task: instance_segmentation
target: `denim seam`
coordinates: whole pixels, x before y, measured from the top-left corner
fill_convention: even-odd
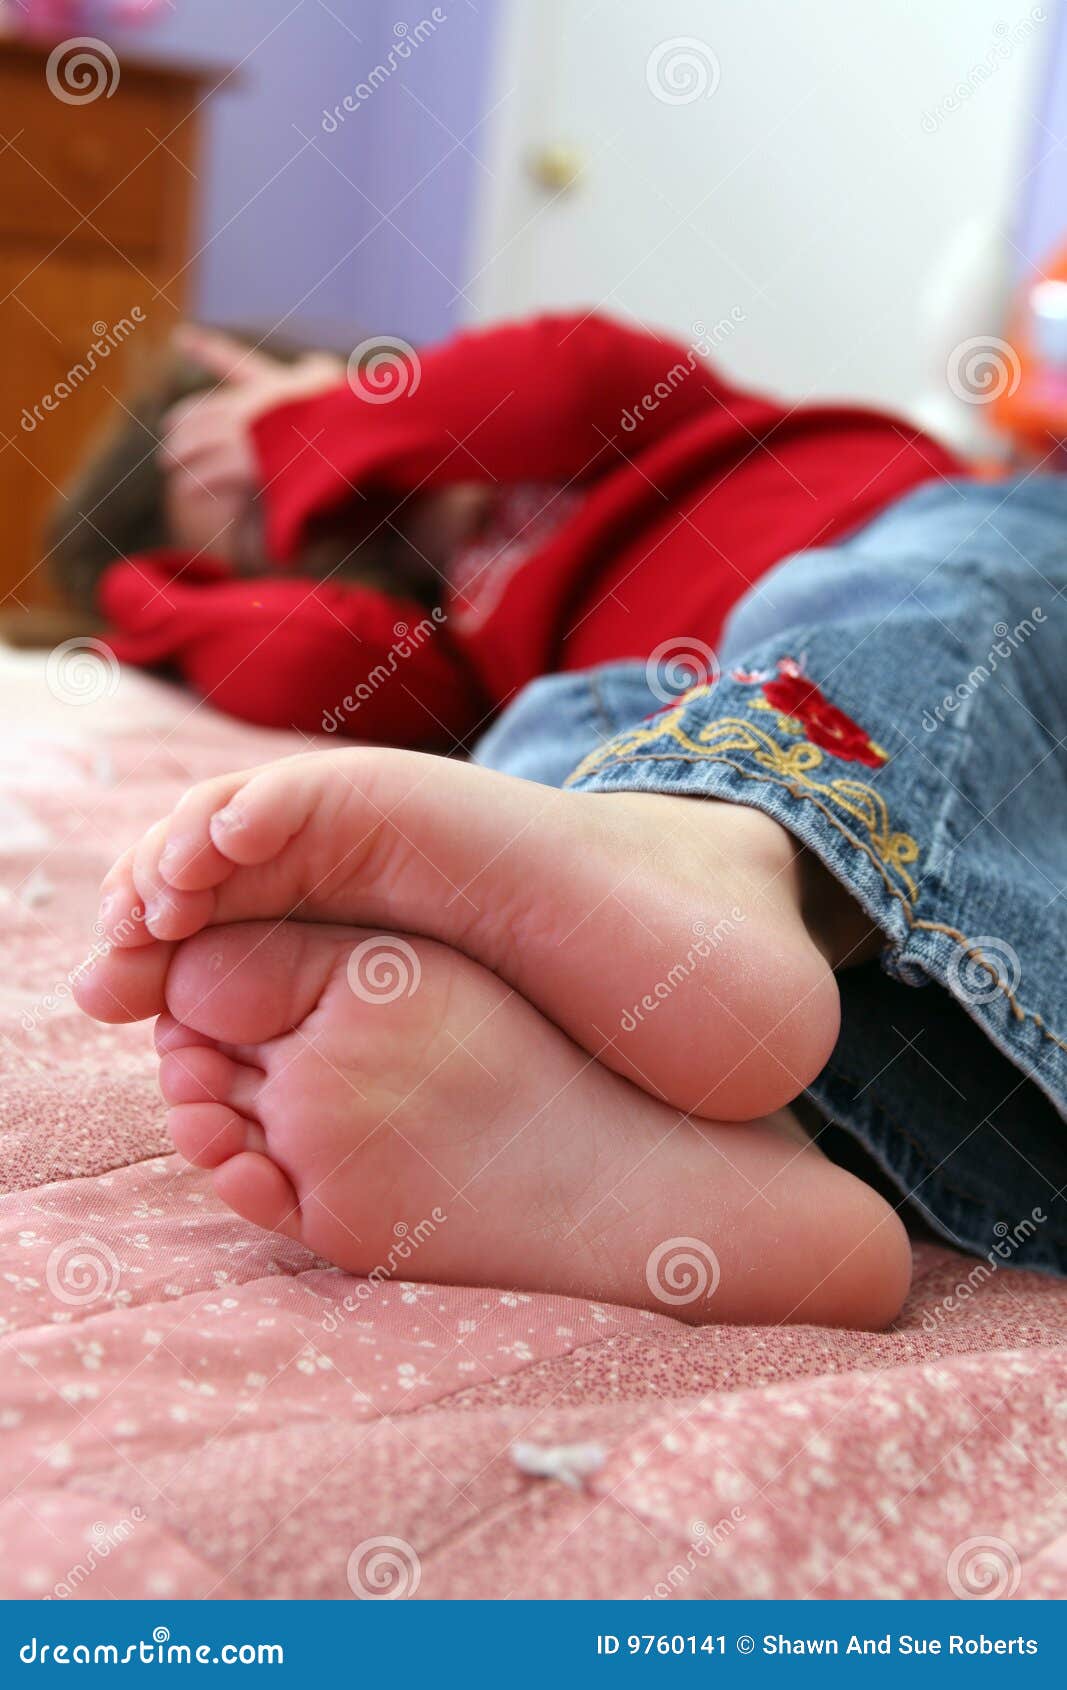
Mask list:
[[[910,928],[941,933],[957,942],[965,951],[967,956],[976,960],[992,975],[992,971],[983,955],[964,934],[948,926],[916,917],[903,893],[893,885],[884,866],[870,849],[855,837],[820,800],[799,789],[781,777],[762,770],[755,773],[725,755],[697,758],[681,753],[649,753],[642,757],[617,756],[609,766],[628,764],[639,765],[651,762],[697,763],[701,762],[726,764],[745,779],[769,783],[782,787],[794,798],[812,804],[852,848],[866,856],[880,874],[887,890],[900,904]],[[1024,1009],[1011,989],[996,976],[995,987],[1005,995],[1016,1021],[1031,1020],[1042,1036],[1067,1053],[1067,1044],[1046,1025],[1040,1014]]]
[[[600,730],[602,734],[611,738],[618,730],[604,701],[598,678],[594,672],[588,678],[588,689],[600,719],[601,726]]]
[[[954,778],[959,771],[973,740],[970,705],[975,702],[972,695],[959,719],[959,731],[949,742],[951,749],[946,768],[941,769],[943,798],[929,832],[929,842],[926,848],[926,859],[928,864],[936,867],[944,861],[943,841],[947,831],[955,794],[960,790]],[[972,619],[975,625],[969,631],[966,643],[959,635],[960,643],[973,647],[980,621],[988,611],[995,621],[995,613],[989,602],[989,581],[983,572],[977,595],[981,602]]]

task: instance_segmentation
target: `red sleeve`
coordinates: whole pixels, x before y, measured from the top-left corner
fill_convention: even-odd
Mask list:
[[[309,733],[335,732],[360,740],[411,747],[448,748],[465,738],[479,722],[487,706],[460,655],[451,648],[438,612],[364,588],[298,578],[214,579],[187,584],[171,553],[113,564],[103,575],[99,597],[102,610],[116,631],[107,638],[119,659],[142,665],[172,664],[196,691],[224,712],[269,727],[294,727]]]
[[[276,408],[258,419],[253,430],[266,501],[269,550],[278,559],[292,558],[309,521],[362,492],[404,493],[458,482],[511,483],[588,479],[618,457],[607,442],[614,440],[628,451],[650,444],[703,409],[720,406],[730,392],[695,348],[595,315],[546,315],[527,322],[464,333],[421,354],[399,372],[389,396],[345,386]]]

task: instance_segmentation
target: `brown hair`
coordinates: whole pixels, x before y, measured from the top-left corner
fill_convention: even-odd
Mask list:
[[[167,349],[142,373],[129,404],[118,407],[54,509],[46,534],[49,574],[64,600],[82,612],[94,611],[98,584],[106,568],[117,560],[171,544],[165,517],[164,474],[155,457],[167,414],[178,402],[216,387],[218,376],[173,349]],[[438,577],[390,521],[388,505],[350,509],[314,525],[298,558],[287,571],[319,578],[336,576],[413,599],[431,609],[438,601]],[[308,348],[277,336],[225,331],[287,364],[306,354]],[[249,506],[251,549],[243,569],[248,574],[266,574],[272,570],[259,541],[259,509]]]

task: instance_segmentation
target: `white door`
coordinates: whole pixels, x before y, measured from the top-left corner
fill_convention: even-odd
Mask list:
[[[511,0],[499,60],[487,157],[491,181],[484,197],[472,295],[479,317],[515,314],[546,305],[595,305],[716,343],[715,358],[738,379],[791,396],[851,395],[928,416],[938,406],[950,349],[963,337],[997,332],[1005,278],[1017,267],[1009,241],[1031,144],[1028,114],[1051,31],[1052,0],[1028,11],[997,0]],[[579,176],[570,188],[557,185],[573,161]]]

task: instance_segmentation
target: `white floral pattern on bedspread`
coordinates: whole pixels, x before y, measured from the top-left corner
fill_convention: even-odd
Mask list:
[[[974,1265],[944,1248],[918,1247],[915,1293],[895,1331],[876,1336],[812,1329],[689,1328],[666,1316],[511,1292],[355,1280],[235,1218],[214,1199],[209,1180],[168,1152],[147,1027],[107,1029],[85,1022],[69,999],[69,973],[87,946],[97,880],[114,854],[192,779],[300,748],[296,738],[241,727],[140,676],[76,703],[47,689],[44,661],[6,654],[0,660],[0,705],[8,724],[0,757],[0,904],[3,920],[0,1158],[0,1524],[3,1596],[329,1597],[382,1594],[439,1597],[1067,1595],[1067,1286],[1004,1266],[943,1307]]]

